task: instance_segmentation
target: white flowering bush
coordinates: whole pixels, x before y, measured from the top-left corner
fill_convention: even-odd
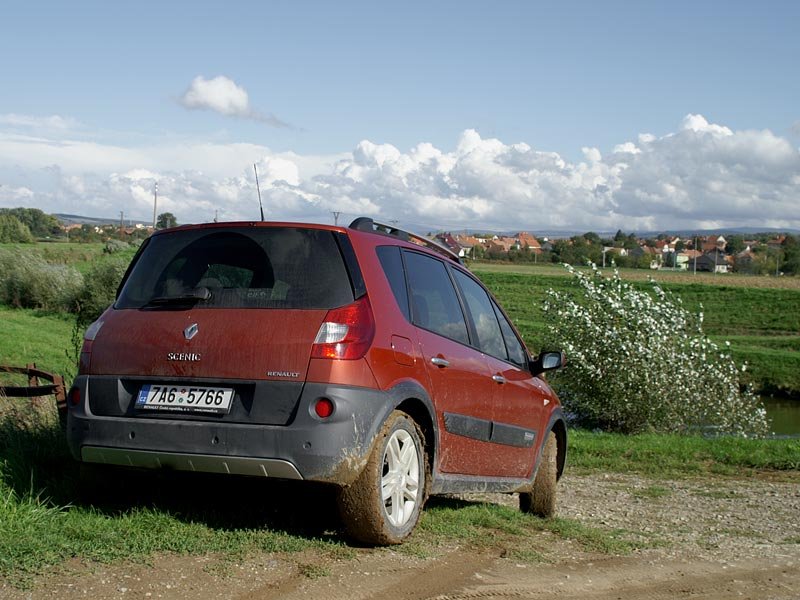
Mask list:
[[[622,280],[616,271],[608,278],[593,263],[586,273],[565,265],[575,278],[581,294],[577,296],[549,290],[543,307],[550,336],[567,352],[568,366],[554,381],[566,408],[585,423],[605,430],[632,433],[646,431],[679,432],[715,431],[720,433],[757,436],[767,433],[768,424],[765,411],[754,393],[740,386],[741,371],[732,360],[727,342],[722,348],[702,332],[703,312],[695,314],[683,308],[680,299],[666,292],[651,279],[652,291],[637,290]]]

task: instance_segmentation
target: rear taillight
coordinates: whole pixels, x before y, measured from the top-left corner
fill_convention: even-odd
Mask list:
[[[85,333],[79,359],[78,374],[84,374],[88,373],[91,360],[92,344],[103,325],[105,322],[99,319],[89,326]]]
[[[68,399],[71,406],[78,406],[80,403],[80,390],[77,388],[72,388],[69,393]]]
[[[314,341],[311,354],[312,358],[345,359],[358,359],[363,357],[369,348],[375,333],[374,319],[368,298],[365,296],[350,305],[330,310],[320,328]]]

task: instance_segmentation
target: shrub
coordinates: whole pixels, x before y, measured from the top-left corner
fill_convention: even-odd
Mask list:
[[[129,263],[127,259],[114,257],[105,260],[94,265],[86,276],[83,287],[77,298],[77,312],[79,325],[84,327],[98,318],[107,307],[114,301],[117,288],[123,277]]]
[[[17,307],[68,311],[74,309],[76,299],[83,283],[82,275],[70,266],[49,264],[38,255],[28,254],[17,255],[0,248],[0,301],[8,305]]]
[[[0,213],[0,243],[30,243],[34,241],[29,227],[13,215]]]
[[[120,240],[110,239],[106,243],[102,251],[107,254],[113,254],[122,251],[130,249],[131,245],[126,242]]]
[[[566,408],[588,424],[605,430],[629,433],[646,431],[689,432],[712,428],[717,432],[744,435],[759,435],[767,432],[766,413],[752,392],[740,389],[739,370],[731,357],[727,344],[721,348],[702,332],[702,312],[694,314],[683,308],[679,299],[666,292],[652,279],[652,293],[638,290],[622,280],[615,270],[613,277],[605,277],[594,264],[588,274],[567,266],[581,290],[580,302],[568,294],[548,290],[543,309],[550,334],[567,351],[569,366],[554,379]]]

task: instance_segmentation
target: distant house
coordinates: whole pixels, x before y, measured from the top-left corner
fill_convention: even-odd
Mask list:
[[[694,263],[695,259],[703,255],[703,253],[699,251],[689,249],[691,250],[685,250],[677,254],[677,263],[679,268],[686,270],[694,270]]]
[[[505,236],[494,236],[493,238],[487,241],[486,247],[487,251],[495,253],[508,253],[511,249],[519,250],[520,246],[516,238]]]
[[[716,250],[721,251],[725,251],[727,245],[727,241],[723,236],[709,235],[702,241],[701,246],[701,250],[706,253],[715,251]]]
[[[603,251],[608,253],[615,254],[621,257],[629,256],[629,250],[621,247],[603,247]]]
[[[435,240],[443,245],[462,258],[469,255],[471,248],[462,246],[452,234],[446,231],[445,233],[441,233],[435,236]]]
[[[697,271],[702,271],[720,273],[727,273],[729,269],[729,263],[725,254],[717,249],[697,257],[696,262],[696,267]]]
[[[746,271],[751,268],[755,259],[755,254],[751,251],[749,246],[745,250],[735,255],[735,261],[734,265],[737,270],[742,270]]]
[[[519,247],[523,249],[527,247],[530,251],[536,254],[540,254],[542,252],[542,248],[538,240],[532,235],[527,232],[519,232],[516,237]]]
[[[660,267],[663,261],[663,252],[642,242],[634,248],[628,251],[628,255],[633,258],[639,260],[643,257],[648,257],[650,261],[650,269],[656,269]]]
[[[767,245],[770,250],[780,250],[786,238],[786,235],[780,235],[775,238],[767,241]]]

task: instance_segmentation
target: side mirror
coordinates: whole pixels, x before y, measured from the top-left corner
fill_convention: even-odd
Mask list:
[[[545,351],[547,352],[542,352],[534,359],[530,361],[530,367],[531,373],[535,376],[547,371],[558,369],[566,365],[566,356],[563,351]]]

